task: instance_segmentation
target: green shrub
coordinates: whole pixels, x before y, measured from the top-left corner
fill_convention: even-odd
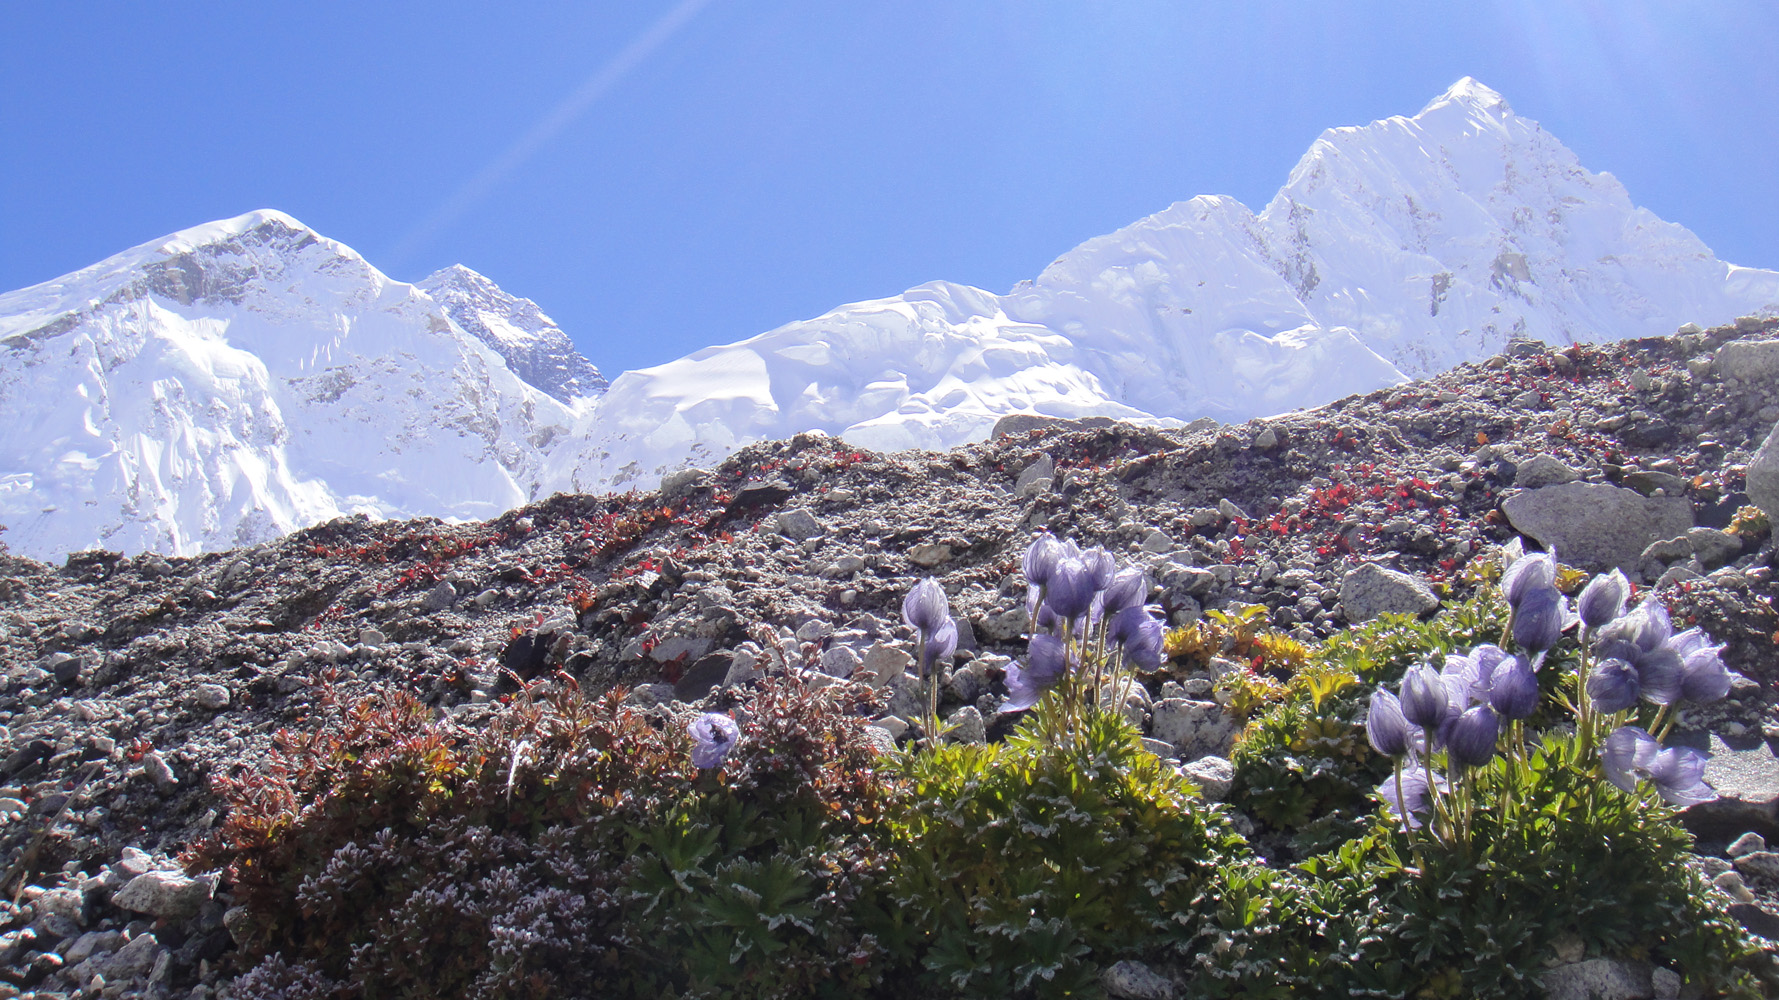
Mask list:
[[[1285,871],[1238,863],[1220,870],[1215,888],[1220,905],[1205,934],[1193,990],[1203,997],[1344,996],[1530,999],[1544,995],[1538,980],[1560,939],[1569,938],[1589,955],[1647,959],[1672,969],[1709,995],[1760,997],[1778,985],[1770,960],[1725,912],[1719,897],[1685,861],[1692,842],[1665,805],[1632,797],[1558,762],[1573,748],[1559,737],[1533,753],[1527,764],[1536,779],[1515,793],[1516,816],[1506,821],[1498,809],[1476,811],[1470,850],[1441,850],[1423,841],[1424,869],[1409,864],[1409,841],[1384,824],[1328,853]],[[1503,757],[1476,774],[1478,800],[1499,801],[1508,766]]]
[[[1287,684],[1283,698],[1248,723],[1231,757],[1236,770],[1230,803],[1274,830],[1289,833],[1292,852],[1299,857],[1311,856],[1361,835],[1371,824],[1370,792],[1390,769],[1389,762],[1369,749],[1363,727],[1366,701],[1376,685],[1397,682],[1409,665],[1426,660],[1429,654],[1459,652],[1500,638],[1506,611],[1491,590],[1422,621],[1408,615],[1388,614],[1329,639],[1311,649],[1307,666]],[[1343,671],[1361,681],[1322,694],[1301,679]],[[1548,667],[1546,676],[1555,678],[1557,671]]]
[[[1123,719],[1106,712],[1088,712],[1072,738],[1051,743],[1039,735],[1061,727],[1040,717],[1058,708],[1060,701],[1048,698],[1003,745],[947,746],[903,761],[904,801],[891,823],[897,839],[890,891],[899,907],[901,946],[922,957],[927,995],[1054,997],[1096,995],[1098,967],[1126,957],[1155,957],[1190,950],[1205,901],[1201,892],[1218,863],[1244,847],[1218,809],[1205,805],[1187,781],[1142,749],[1136,732]]]
[[[282,734],[268,770],[216,782],[231,811],[221,828],[186,859],[193,869],[221,868],[254,922],[245,955],[261,963],[234,988],[242,998],[805,996],[863,996],[884,970],[883,950],[859,930],[884,864],[871,835],[887,799],[861,726],[869,692],[847,684],[816,694],[789,680],[767,683],[748,706],[742,735],[720,770],[697,771],[681,724],[623,705],[620,692],[586,700],[569,687],[548,693],[533,685],[477,728],[455,725],[406,695],[391,692],[346,708],[335,706],[306,734]]]

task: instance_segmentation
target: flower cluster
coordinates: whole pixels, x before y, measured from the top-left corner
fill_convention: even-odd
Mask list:
[[[941,585],[930,577],[919,582],[906,596],[903,603],[904,622],[916,631],[917,638],[919,675],[925,680],[927,699],[925,730],[929,737],[936,739],[939,733],[938,712],[938,689],[943,679],[940,667],[950,660],[956,649],[958,631],[955,620],[950,616],[948,600]]]
[[[1034,626],[1024,662],[1016,661],[1007,668],[1008,701],[1002,707],[1003,713],[1031,709],[1051,690],[1060,691],[1064,718],[1078,720],[1085,707],[1109,698],[1113,706],[1121,706],[1137,669],[1153,670],[1162,664],[1165,632],[1153,606],[1144,604],[1153,585],[1145,572],[1136,566],[1119,567],[1111,553],[1101,548],[1085,550],[1046,532],[1038,534],[1023,557],[1022,568],[1028,585],[1027,609]]]
[[[1566,763],[1634,795],[1639,781],[1648,781],[1664,802],[1682,806],[1712,799],[1716,794],[1703,780],[1706,755],[1687,747],[1662,748],[1679,702],[1712,702],[1727,695],[1731,678],[1710,638],[1697,628],[1674,634],[1667,610],[1651,595],[1627,612],[1632,586],[1619,570],[1597,576],[1582,590],[1574,610],[1556,585],[1557,564],[1554,552],[1520,554],[1504,572],[1500,586],[1511,612],[1507,635],[1516,651],[1489,644],[1409,668],[1396,694],[1380,687],[1371,698],[1366,727],[1372,748],[1396,761],[1395,773],[1376,792],[1412,835],[1430,824],[1436,840],[1466,843],[1475,806],[1471,776],[1505,752],[1510,786],[1532,777],[1525,766],[1531,742],[1524,728],[1541,706],[1540,669],[1568,630],[1578,625],[1579,663],[1563,700],[1575,719],[1575,736]],[[1655,709],[1647,726],[1637,725],[1646,703]],[[1444,752],[1444,775],[1435,770],[1435,755]]]

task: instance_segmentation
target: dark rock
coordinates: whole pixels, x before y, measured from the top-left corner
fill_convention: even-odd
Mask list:
[[[1771,940],[1779,941],[1779,914],[1753,903],[1737,902],[1729,905],[1728,913],[1752,933]]]
[[[13,751],[0,766],[0,775],[11,777],[18,774],[39,761],[49,758],[54,752],[53,744],[37,738]]]
[[[730,510],[734,511],[775,505],[795,495],[795,489],[785,482],[777,480],[746,484],[737,490],[730,504]]]
[[[705,655],[689,666],[674,687],[675,700],[688,703],[698,702],[704,698],[725,679],[733,663],[733,652],[719,651]]]

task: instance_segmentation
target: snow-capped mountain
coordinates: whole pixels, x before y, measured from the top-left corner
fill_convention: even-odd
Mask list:
[[[1688,231],[1633,205],[1616,178],[1584,169],[1571,151],[1488,88],[1466,77],[1414,115],[1324,132],[1271,202],[1258,216],[1229,197],[1196,197],[1073,249],[1006,295],[938,281],[889,298],[843,306],[823,316],[620,377],[552,458],[552,479],[588,490],[650,485],[666,470],[709,462],[742,443],[818,428],[875,448],[945,447],[985,437],[997,418],[1014,412],[1176,420],[1205,416],[1235,420],[1312,406],[1496,353],[1515,335],[1561,344],[1667,334],[1685,322],[1719,323],[1740,315],[1779,313],[1779,272],[1728,266]]]
[[[450,310],[413,286],[392,281],[347,247],[318,235],[287,215],[264,211],[179,232],[54,281],[0,296],[0,519],[13,550],[44,558],[91,547],[186,554],[256,542],[345,513],[487,517],[538,496],[547,446],[570,424],[570,408],[518,378],[497,353],[453,322]]]
[[[1779,312],[1779,273],[1721,263],[1694,235],[1635,206],[1616,179],[1584,170],[1569,149],[1468,77],[1414,115],[1324,132],[1259,215],[1229,197],[1196,197],[1079,246],[1006,294],[938,281],[605,381],[539,308],[464,268],[445,269],[415,286],[392,281],[352,251],[270,211],[183,231],[44,284],[0,296],[0,520],[12,549],[43,558],[87,547],[186,553],[252,542],[346,512],[478,518],[557,490],[645,489],[674,469],[709,464],[746,442],[820,428],[871,448],[945,447],[980,439],[1006,414],[1099,415],[1170,424],[1202,416],[1233,420],[1313,406],[1495,353],[1514,335],[1561,343],[1668,334],[1681,324]]]
[[[416,285],[443,308],[456,323],[502,357],[513,372],[528,383],[567,404],[603,393],[609,384],[597,368],[576,350],[567,335],[531,300],[512,296],[482,275],[460,264],[437,271]]]

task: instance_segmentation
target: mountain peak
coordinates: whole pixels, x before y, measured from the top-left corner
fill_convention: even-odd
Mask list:
[[[1427,104],[1419,114],[1424,114],[1441,106],[1454,103],[1463,104],[1484,111],[1498,109],[1502,113],[1513,113],[1511,108],[1501,94],[1470,76],[1464,76]]]
[[[577,351],[568,337],[534,301],[512,295],[485,276],[460,264],[453,264],[422,279],[415,285],[443,308],[457,324],[502,357],[519,378],[568,405],[576,399],[602,394],[609,384],[596,367]]]

